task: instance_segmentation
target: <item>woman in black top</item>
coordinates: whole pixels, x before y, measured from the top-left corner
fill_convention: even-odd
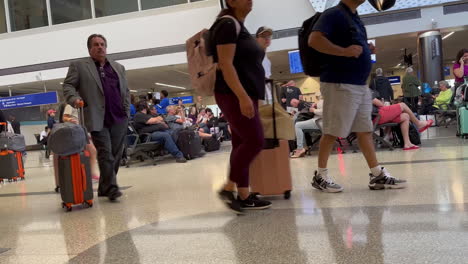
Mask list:
[[[239,213],[246,209],[265,209],[270,207],[271,203],[257,198],[249,193],[249,166],[262,149],[264,140],[263,131],[258,112],[258,100],[264,99],[265,90],[264,71],[262,64],[265,54],[243,24],[246,17],[252,9],[253,0],[226,0],[227,9],[222,10],[212,28],[213,40],[216,47],[215,60],[220,64],[215,87],[215,99],[230,125],[232,132],[232,149],[230,161],[229,180],[219,194],[221,198],[229,208]],[[238,198],[233,194],[237,186]],[[240,34],[237,33],[240,25]]]

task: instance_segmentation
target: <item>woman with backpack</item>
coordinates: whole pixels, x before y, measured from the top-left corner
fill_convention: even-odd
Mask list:
[[[258,46],[255,40],[244,26],[245,19],[252,9],[253,0],[226,0],[226,8],[222,10],[211,29],[213,47],[215,60],[218,64],[219,69],[216,76],[215,93],[216,101],[230,125],[232,133],[232,149],[230,161],[229,181],[225,184],[219,195],[229,208],[237,213],[241,213],[247,209],[265,209],[271,207],[271,203],[260,199],[249,193],[249,169],[250,165],[263,148],[264,140],[263,130],[258,113],[258,100],[263,100],[265,93],[265,74],[262,63],[266,52]],[[234,193],[237,187],[237,196]]]

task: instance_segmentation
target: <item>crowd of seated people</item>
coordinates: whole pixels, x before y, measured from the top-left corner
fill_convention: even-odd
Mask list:
[[[191,127],[196,130],[196,127],[193,126],[192,122],[183,116],[182,113],[179,108],[173,105],[171,105],[167,107],[167,115],[165,119],[165,120],[169,127],[175,138],[177,138],[177,136],[178,132],[185,128],[191,128]],[[197,132],[201,139],[214,138],[218,140],[219,140],[222,135],[222,132],[210,134],[211,133],[206,133],[200,130],[197,131]]]
[[[172,131],[162,116],[158,115],[156,109],[150,110],[146,102],[144,101],[139,103],[136,108],[137,112],[135,115],[133,120],[135,129],[137,130],[139,134],[147,133],[151,135],[151,140],[160,144],[174,157],[178,163],[183,163],[187,162],[182,153],[177,146],[172,134]]]

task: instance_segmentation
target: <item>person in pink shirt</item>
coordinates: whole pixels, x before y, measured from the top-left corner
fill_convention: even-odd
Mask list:
[[[468,49],[461,49],[458,53],[456,59],[456,61],[453,66],[453,70],[455,77],[455,87],[457,87],[462,84],[464,83],[464,76],[468,76]]]

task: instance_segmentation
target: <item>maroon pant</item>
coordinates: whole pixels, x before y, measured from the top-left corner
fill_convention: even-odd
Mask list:
[[[252,99],[256,113],[254,118],[250,119],[242,115],[237,97],[233,94],[224,94],[216,93],[215,96],[217,103],[228,122],[231,129],[232,137],[232,150],[230,158],[230,173],[229,177],[231,181],[236,183],[237,187],[244,188],[249,187],[249,169],[250,165],[263,148],[264,139],[263,130],[260,120],[258,110],[258,100]]]

